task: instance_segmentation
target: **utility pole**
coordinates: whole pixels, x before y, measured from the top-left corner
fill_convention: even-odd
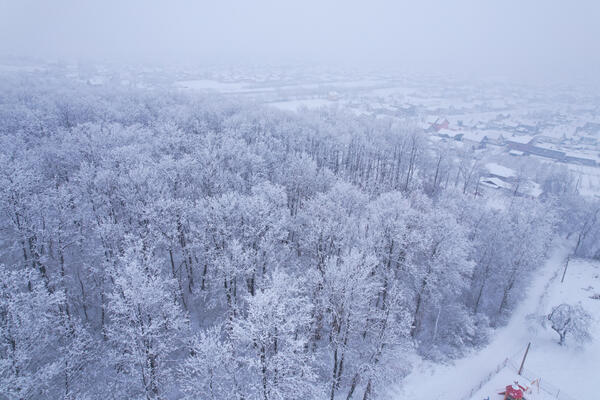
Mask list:
[[[570,259],[570,255],[569,255],[566,260],[565,266],[561,280],[561,283],[565,282],[564,281],[564,280],[566,273],[567,269]]]
[[[528,344],[522,360],[518,373],[518,375],[521,375],[528,352],[530,348],[531,343],[529,342]]]

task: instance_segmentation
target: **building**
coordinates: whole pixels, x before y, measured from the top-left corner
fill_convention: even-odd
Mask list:
[[[509,140],[506,140],[506,144],[511,151],[514,150],[523,152],[525,154],[535,155],[552,159],[559,161],[564,161],[566,156],[565,152],[540,147],[529,144],[525,144]]]
[[[430,123],[429,131],[438,132],[442,129],[448,129],[449,125],[449,123],[448,119],[444,118],[445,119],[441,120],[439,118],[435,118],[437,119],[432,123]]]

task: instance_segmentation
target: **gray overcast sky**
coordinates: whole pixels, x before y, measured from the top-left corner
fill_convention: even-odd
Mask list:
[[[600,0],[417,0],[413,1],[355,0],[255,0],[171,1],[143,0],[0,0],[0,54],[105,61],[146,62],[169,64],[195,63],[199,64],[228,63],[314,63],[392,67],[408,71],[495,74],[530,76],[571,77],[596,80],[600,69]]]

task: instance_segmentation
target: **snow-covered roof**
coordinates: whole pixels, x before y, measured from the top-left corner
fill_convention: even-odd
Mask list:
[[[511,135],[506,137],[507,140],[518,143],[527,144],[531,142],[534,138],[533,136],[525,135]]]
[[[483,135],[489,139],[497,140],[501,138],[506,136],[506,132],[498,130],[484,130],[483,132],[482,130]]]
[[[496,188],[504,188],[508,189],[512,186],[509,183],[505,182],[499,178],[493,177],[484,177],[486,178],[482,178],[480,182],[484,185],[489,187]]]
[[[481,142],[485,137],[489,140],[500,140],[504,136],[504,132],[496,130],[472,130],[470,131],[460,131],[463,135],[463,139],[468,140],[475,142]]]
[[[481,131],[462,131],[463,136],[463,140],[467,140],[479,143],[480,142],[482,141],[485,136],[486,135],[481,134]]]
[[[507,177],[507,178],[516,176],[516,172],[512,169],[501,165],[496,163],[486,163],[485,167],[491,174],[502,177]]]

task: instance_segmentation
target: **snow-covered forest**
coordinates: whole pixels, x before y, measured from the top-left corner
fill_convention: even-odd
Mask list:
[[[450,143],[430,142],[410,122],[354,114],[334,108],[294,113],[212,95],[200,95],[156,89],[132,89],[117,85],[90,86],[39,74],[0,80],[0,399],[373,399],[410,371],[409,354],[443,362],[486,343],[491,331],[503,325],[522,297],[529,280],[545,260],[558,234],[576,243],[576,256],[599,257],[598,203],[578,195],[576,180],[563,168],[531,164],[544,192],[537,198],[516,192],[492,203],[479,193],[480,164],[474,154]]]

